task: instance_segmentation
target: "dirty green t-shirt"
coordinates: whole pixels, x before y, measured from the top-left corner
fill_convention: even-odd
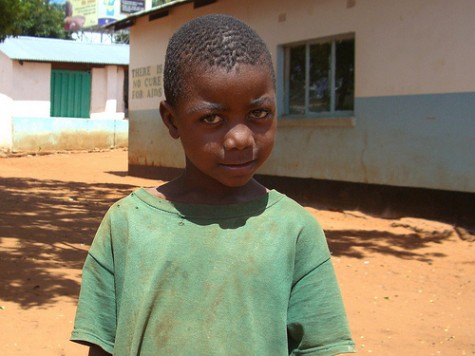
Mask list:
[[[109,210],[99,228],[84,265],[82,284],[72,341],[94,343],[114,355],[329,355],[354,351],[354,347],[324,234],[313,216],[290,198],[273,191],[250,202],[221,206],[181,204],[160,199],[141,189],[114,204]]]

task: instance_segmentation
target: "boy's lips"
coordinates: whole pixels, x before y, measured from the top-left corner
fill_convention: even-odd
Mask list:
[[[234,171],[247,171],[251,170],[255,167],[256,163],[256,160],[249,160],[251,161],[239,162],[226,162],[220,163],[220,166],[227,169]]]

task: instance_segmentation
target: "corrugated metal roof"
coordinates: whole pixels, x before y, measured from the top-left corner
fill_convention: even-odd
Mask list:
[[[11,59],[15,60],[49,62],[60,62],[77,63],[100,64],[129,65],[129,46],[124,44],[100,44],[77,42],[78,41],[45,38],[25,37],[18,37],[14,38],[10,37],[0,44],[0,51]]]

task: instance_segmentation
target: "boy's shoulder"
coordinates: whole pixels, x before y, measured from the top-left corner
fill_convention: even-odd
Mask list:
[[[307,209],[302,205],[292,198],[280,192],[274,190],[272,191],[281,196],[279,209],[279,213],[283,216],[290,217],[298,217],[302,219],[310,219],[315,220],[315,216]]]
[[[137,201],[137,197],[135,196],[144,188],[138,188],[131,192],[127,195],[115,201],[110,207],[110,209],[123,207],[124,208],[134,205]]]
[[[106,219],[114,216],[119,217],[124,215],[122,214],[127,214],[133,210],[137,210],[140,205],[144,204],[143,198],[138,197],[141,195],[147,194],[143,188],[137,188],[131,192],[127,195],[117,200],[111,204],[106,213],[105,216]]]

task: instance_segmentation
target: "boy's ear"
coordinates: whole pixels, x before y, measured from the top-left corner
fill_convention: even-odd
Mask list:
[[[165,101],[161,101],[159,109],[163,123],[167,126],[169,133],[172,138],[177,139],[179,138],[179,135],[178,130],[175,124],[175,112],[173,108],[170,104]]]

